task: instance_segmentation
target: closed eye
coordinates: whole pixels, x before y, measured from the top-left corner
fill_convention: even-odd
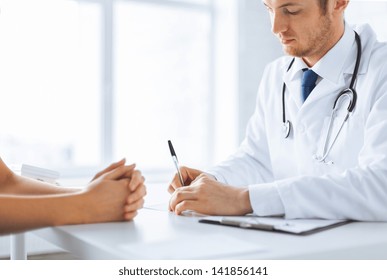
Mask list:
[[[284,8],[283,11],[284,14],[295,15],[296,15],[300,14],[302,10],[301,9],[299,10],[290,10],[286,8]]]

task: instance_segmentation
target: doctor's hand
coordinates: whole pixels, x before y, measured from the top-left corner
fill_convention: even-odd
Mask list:
[[[169,205],[171,211],[172,211],[179,215],[186,210],[190,210],[207,215],[244,215],[253,212],[250,202],[248,188],[239,188],[226,185],[217,181],[209,175],[201,174],[192,182],[190,186],[177,188],[171,197]]]
[[[184,185],[185,186],[189,186],[199,175],[203,173],[203,171],[182,166],[179,169],[183,179]],[[174,193],[176,189],[182,187],[179,177],[180,176],[176,173],[173,179],[168,188],[168,192],[172,194],[173,193]]]

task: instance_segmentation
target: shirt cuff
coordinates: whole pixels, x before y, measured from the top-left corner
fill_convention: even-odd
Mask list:
[[[252,185],[248,186],[249,190],[250,202],[253,209],[254,214],[260,216],[280,216],[285,214],[285,209],[276,186],[275,184],[271,183],[266,184]]]

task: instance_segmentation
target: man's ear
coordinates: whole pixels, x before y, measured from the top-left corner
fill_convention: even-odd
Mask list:
[[[338,13],[343,13],[347,7],[349,3],[349,0],[335,0],[334,3],[335,7],[334,5],[334,11]]]

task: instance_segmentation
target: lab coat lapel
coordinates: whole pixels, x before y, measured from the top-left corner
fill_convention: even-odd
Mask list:
[[[300,69],[305,68],[305,65],[304,67],[302,66],[300,61],[296,58],[294,64],[290,70],[284,74],[283,79],[283,81],[286,85],[285,99],[288,101],[293,101],[299,110],[304,103],[301,96],[301,78]]]
[[[332,82],[326,79],[322,79],[314,89],[310,95],[307,99],[304,104],[304,106],[308,106],[308,105],[318,101],[323,98],[329,97],[330,96],[334,98],[336,98],[339,93],[343,90],[348,87],[345,83],[344,77],[342,72],[340,80],[338,84]]]
[[[301,99],[300,86],[300,81],[296,80],[287,80],[285,77],[284,81],[286,85],[286,88],[285,99],[287,94],[291,98],[287,98],[287,100],[291,100],[295,103],[299,110],[303,104],[303,100]]]

